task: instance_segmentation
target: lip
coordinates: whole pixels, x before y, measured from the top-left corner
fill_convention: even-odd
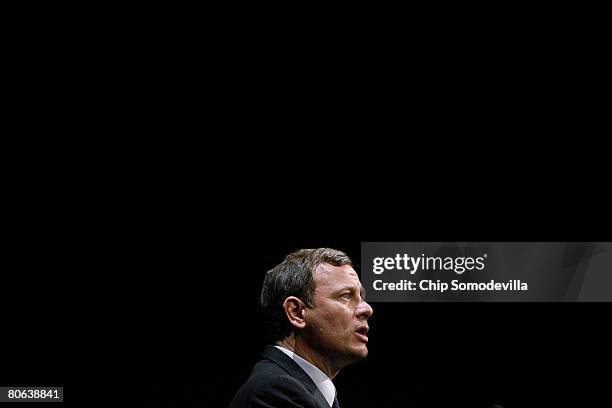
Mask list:
[[[367,334],[370,328],[366,325],[362,325],[354,329],[354,331],[355,335],[362,341],[366,343],[368,342],[368,339]]]

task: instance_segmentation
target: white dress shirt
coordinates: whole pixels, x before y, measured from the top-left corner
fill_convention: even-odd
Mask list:
[[[283,352],[296,362],[310,377],[323,395],[331,408],[335,399],[336,391],[335,387],[331,379],[318,368],[309,362],[293,352],[280,346],[274,346]]]

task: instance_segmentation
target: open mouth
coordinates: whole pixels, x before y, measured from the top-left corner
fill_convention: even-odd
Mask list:
[[[367,326],[362,326],[358,328],[355,331],[356,336],[362,341],[367,343],[368,342],[368,338],[367,336],[368,330],[369,330]]]

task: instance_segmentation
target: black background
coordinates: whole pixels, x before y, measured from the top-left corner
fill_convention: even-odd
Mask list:
[[[40,123],[43,136],[70,125],[79,140],[97,137],[92,148],[48,140],[68,157],[55,156],[50,148],[27,140],[21,156],[9,148],[6,154],[18,158],[5,177],[18,187],[6,190],[6,201],[15,205],[4,217],[16,224],[15,232],[7,233],[1,304],[3,313],[1,373],[4,385],[66,385],[66,399],[83,400],[82,407],[107,398],[114,407],[127,397],[147,406],[187,406],[226,407],[265,346],[256,303],[263,274],[291,251],[305,247],[328,246],[343,250],[358,261],[360,241],[610,241],[607,153],[600,138],[602,109],[597,27],[589,30],[590,39],[552,38],[550,29],[527,55],[523,50],[534,41],[531,35],[515,45],[515,22],[503,29],[512,40],[487,44],[445,34],[433,47],[424,41],[439,30],[432,25],[396,45],[382,40],[351,41],[351,60],[330,63],[349,42],[335,46],[329,57],[304,56],[302,48],[241,34],[229,47],[221,42],[233,29],[215,31],[210,44],[239,59],[211,56],[204,67],[180,59],[201,57],[201,43],[189,48],[184,38],[167,42],[168,58],[160,51],[161,42],[151,41],[151,59],[138,55],[145,41],[126,50],[126,55],[144,60],[125,78],[129,63],[117,62],[119,81],[111,75],[117,55],[104,59],[112,64],[80,90],[100,101],[92,108],[78,96],[68,96],[85,111],[67,109],[45,121],[35,110],[26,109],[21,124]],[[344,407],[397,406],[467,407],[593,406],[611,401],[603,382],[610,364],[607,304],[374,304],[369,358],[342,371],[335,381]],[[148,74],[163,59],[180,70]],[[180,92],[160,92],[160,78],[166,78]],[[263,44],[285,64],[276,64],[259,46]],[[489,38],[490,28],[477,28],[477,39]],[[453,39],[460,43],[452,57],[446,50]],[[98,93],[92,83],[118,87]],[[39,72],[22,82],[38,86]],[[175,55],[181,43],[186,45],[184,55]],[[38,147],[47,164],[32,153]],[[312,62],[303,73],[293,70]],[[47,31],[32,43],[49,38]],[[211,96],[211,85],[222,88]],[[196,73],[184,76],[186,66]],[[273,38],[285,37],[274,29]]]

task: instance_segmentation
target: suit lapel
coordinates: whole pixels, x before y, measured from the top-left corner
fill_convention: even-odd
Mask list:
[[[307,373],[292,359],[284,353],[273,346],[266,346],[263,353],[262,357],[271,361],[278,365],[293,377],[300,381],[313,396],[320,408],[330,408],[330,407],[323,395]]]

